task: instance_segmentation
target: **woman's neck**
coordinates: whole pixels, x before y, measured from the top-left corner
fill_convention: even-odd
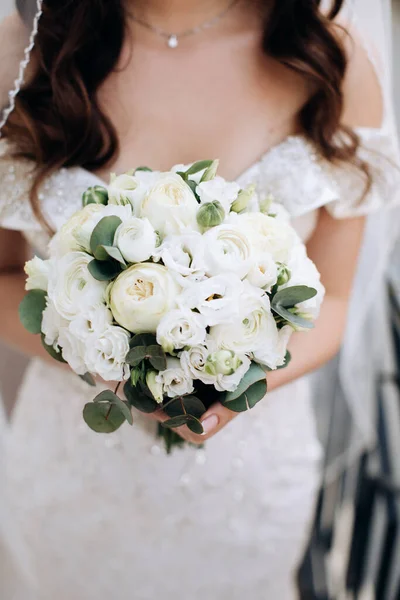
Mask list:
[[[179,31],[198,26],[205,21],[212,19],[229,7],[233,0],[127,0],[128,7],[134,15],[143,19],[155,26],[157,26],[169,31]],[[241,0],[236,0],[237,4],[241,3]]]

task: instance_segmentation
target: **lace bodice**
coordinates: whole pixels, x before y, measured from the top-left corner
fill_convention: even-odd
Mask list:
[[[366,214],[390,205],[395,200],[400,181],[400,172],[396,166],[397,152],[392,136],[385,134],[384,130],[372,129],[358,129],[362,144],[359,151],[360,157],[369,163],[373,180],[372,188],[364,195],[365,181],[361,173],[351,166],[334,166],[319,157],[311,144],[302,136],[291,136],[270,150],[238,178],[240,185],[255,183],[261,195],[271,194],[282,203],[293,217],[295,226],[304,239],[309,236],[315,223],[315,210],[324,206],[336,217],[341,218]],[[1,157],[0,164],[0,227],[23,231],[26,237],[39,252],[44,253],[48,240],[48,235],[34,215],[29,202],[29,191],[33,176],[32,172],[33,166],[29,161],[13,160],[10,156],[10,148],[6,141],[1,141],[0,148]],[[81,205],[82,192],[89,186],[102,183],[97,176],[81,168],[75,167],[58,171],[45,182],[40,191],[39,196],[44,216],[53,229],[57,230]]]

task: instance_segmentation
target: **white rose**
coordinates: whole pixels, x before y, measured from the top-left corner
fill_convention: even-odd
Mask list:
[[[48,298],[47,301],[47,305],[44,311],[43,311],[41,328],[44,335],[44,340],[47,345],[53,347],[56,351],[59,348],[58,343],[59,336],[62,329],[68,328],[69,322],[60,315],[56,309],[52,301]]]
[[[192,379],[199,380],[206,384],[214,384],[216,381],[216,375],[211,375],[205,371],[205,368],[210,351],[207,346],[200,344],[191,347],[181,353],[180,358],[181,365],[187,376]]]
[[[289,256],[294,245],[298,243],[299,239],[293,227],[285,220],[268,216],[260,213],[244,213],[237,215],[230,215],[228,221],[235,224],[240,230],[247,234],[251,241],[255,254],[270,254],[275,262],[287,263]]]
[[[88,341],[86,345],[85,360],[89,371],[95,373],[101,377],[106,381],[122,381],[128,379],[131,371],[125,361],[126,356],[129,351],[129,341],[131,337],[129,333],[120,327],[114,326],[109,326],[99,335],[93,334]]]
[[[27,291],[36,289],[46,291],[47,293],[49,275],[50,269],[50,261],[45,261],[35,256],[32,260],[28,261],[25,265],[24,270],[27,276],[25,287]]]
[[[163,348],[166,352],[171,353],[175,350],[181,349],[187,346],[201,344],[205,341],[206,335],[206,330],[204,318],[200,315],[188,309],[183,308],[170,311],[162,318],[157,328],[157,341]]]
[[[165,314],[176,306],[176,299],[181,289],[164,266],[152,263],[144,263],[132,266],[120,274],[110,289],[109,294],[110,307],[117,322],[132,333],[155,332],[160,321]]]
[[[72,251],[82,251],[91,252],[90,247],[90,241],[93,231],[96,226],[104,217],[113,216],[117,216],[124,222],[132,216],[132,210],[130,206],[119,206],[94,204],[90,204],[85,207],[76,213],[67,221],[56,235],[52,239],[49,246],[50,254],[60,257]]]
[[[179,359],[173,358],[167,358],[167,369],[164,371],[159,373],[156,378],[156,382],[163,385],[164,394],[171,398],[192,393],[194,390],[192,378],[182,369]]]
[[[247,372],[251,365],[250,359],[245,355],[236,356],[239,360],[239,365],[233,373],[225,375],[223,374],[218,374],[215,381],[214,385],[217,390],[221,392],[225,391],[232,392],[236,390],[239,384],[244,376]]]
[[[60,259],[57,263],[57,269],[53,269],[50,275],[48,290],[48,296],[61,316],[66,319],[71,320],[79,315],[89,307],[97,305],[103,302],[107,283],[98,281],[94,279],[88,270],[88,264],[93,258],[84,252],[71,252]]]
[[[232,350],[239,355],[255,353],[260,350],[264,350],[266,354],[273,354],[279,345],[278,330],[274,318],[271,312],[269,300],[266,294],[260,296],[258,290],[249,285],[240,296],[238,301],[240,316],[228,324],[217,325],[211,328],[209,335],[218,347]],[[275,368],[274,364],[263,363]]]
[[[262,254],[256,258],[254,263],[247,275],[247,280],[253,285],[265,289],[269,291],[273,285],[275,285],[277,281],[278,271],[277,265],[270,254]]]
[[[69,325],[69,329],[77,338],[86,343],[89,336],[102,334],[112,323],[113,319],[111,311],[103,304],[100,305],[90,306],[83,312],[72,320]]]
[[[82,341],[75,337],[68,328],[62,328],[59,334],[58,344],[62,351],[62,355],[73,371],[79,375],[84,375],[88,370],[87,366],[84,359],[85,351],[85,346]]]
[[[288,344],[293,333],[294,333],[294,329],[290,326],[286,325],[278,331],[278,339],[276,345],[265,344],[265,347],[260,347],[254,354],[254,360],[259,363],[267,366],[272,369],[275,369],[284,364],[287,351]]]
[[[189,282],[199,281],[205,278],[204,245],[204,240],[202,235],[197,232],[189,232],[179,235],[167,236],[155,253],[154,257],[157,261],[161,259],[163,263],[182,287],[186,286]]]
[[[219,275],[200,282],[194,283],[184,290],[177,300],[178,306],[198,310],[201,315],[203,315],[208,326],[224,323],[230,323],[232,319],[238,316],[238,298],[241,288],[241,281],[236,275]]]
[[[156,249],[157,241],[157,236],[153,228],[148,219],[140,219],[136,217],[132,217],[123,223],[117,229],[115,234],[114,243],[119,249],[124,259],[129,263],[137,263],[146,261],[153,255]]]
[[[205,254],[205,260],[207,268],[207,274],[211,276],[229,273],[234,273],[241,279],[245,277],[253,265],[252,248],[251,241],[241,229],[232,225],[221,225],[212,228],[204,234]]]
[[[163,236],[169,234],[179,233],[189,228],[190,229],[198,230],[196,217],[199,204],[190,188],[178,174],[165,173],[160,179],[148,192],[145,196],[141,204],[139,216],[148,218],[154,229]]]
[[[240,190],[240,186],[234,182],[227,182],[222,177],[216,176],[215,178],[209,181],[200,183],[196,190],[201,200],[202,204],[214,201],[216,200],[220,202],[227,216],[230,211],[232,203],[237,199]]]

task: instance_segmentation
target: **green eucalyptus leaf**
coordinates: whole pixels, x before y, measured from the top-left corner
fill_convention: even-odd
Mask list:
[[[202,423],[197,419],[192,417],[187,423],[187,427],[194,433],[198,435],[200,435],[204,433],[204,429]]]
[[[177,416],[170,419],[162,423],[162,426],[168,429],[172,429],[180,427],[186,424],[190,430],[197,434],[202,434],[204,431],[203,427],[200,421],[194,417],[190,415],[180,415],[182,416]]]
[[[90,386],[92,387],[96,387],[96,382],[94,378],[90,373],[87,373],[79,376],[82,380]]]
[[[302,285],[297,286],[293,286],[285,288],[277,292],[274,296],[272,300],[273,305],[279,304],[281,306],[285,308],[293,308],[298,304],[305,301],[311,299],[317,295],[317,291],[313,288]]]
[[[113,246],[109,246],[99,245],[95,252],[95,259],[102,261],[107,261],[111,258],[120,263],[123,269],[127,268],[126,267],[126,263],[119,249]]]
[[[130,381],[127,381],[124,386],[124,393],[127,400],[130,405],[134,407],[141,412],[150,414],[154,412],[161,407],[154,399],[149,397],[138,388],[133,386]]]
[[[44,348],[52,358],[59,362],[63,363],[67,363],[66,362],[63,357],[62,354],[61,350],[58,351],[54,349],[54,347],[47,344],[46,343],[44,334],[41,334],[41,338],[42,344]]]
[[[155,345],[157,344],[156,337],[154,334],[147,333],[143,333],[141,334],[137,334],[132,337],[130,341],[130,347],[132,348],[138,346],[146,346]]]
[[[83,412],[83,417],[87,425],[94,431],[100,433],[112,433],[119,429],[126,419],[120,410],[113,404],[105,402],[99,402],[95,403],[93,402],[85,405]]]
[[[118,262],[111,259],[108,261],[101,261],[94,259],[88,264],[88,269],[90,273],[95,280],[102,281],[109,281],[113,279],[122,272],[121,266]]]
[[[103,390],[92,402],[98,403],[105,402],[113,405],[117,407],[124,416],[127,421],[131,426],[133,424],[133,420],[131,411],[127,403],[123,401],[114,393],[110,390]]]
[[[235,412],[242,412],[252,408],[264,397],[267,392],[267,384],[265,371],[257,363],[252,363],[249,369],[242,379],[237,389],[233,392],[228,392],[223,396],[221,398],[221,403],[226,407]]]
[[[33,334],[41,334],[41,328],[43,312],[46,307],[46,301],[47,293],[41,290],[31,290],[24,297],[19,306],[19,317],[22,324],[27,331]]]
[[[150,168],[146,166],[141,166],[137,168],[136,168],[134,172],[135,173],[139,171],[146,172],[152,172],[154,171]]]
[[[178,171],[177,174],[178,175],[187,183],[188,181],[188,177],[186,173],[184,172]]]
[[[166,403],[163,407],[164,412],[171,418],[178,416],[185,415],[190,415],[198,419],[202,417],[206,413],[206,408],[202,401],[195,396],[191,395],[190,396],[186,396],[174,398]]]
[[[90,246],[92,254],[95,255],[98,246],[111,246],[113,245],[115,233],[117,229],[122,222],[120,218],[116,216],[109,216],[101,219],[94,229],[91,236],[90,242]]]
[[[147,357],[151,365],[154,369],[158,371],[164,371],[167,367],[167,358],[165,353],[163,349],[160,345],[151,345],[146,347],[147,353]]]
[[[201,202],[200,198],[197,192],[197,184],[195,181],[188,179],[187,178],[186,182],[190,188],[193,193],[195,197],[199,204]]]
[[[195,162],[185,173],[187,177],[188,177],[206,169],[207,169],[212,165],[214,161],[212,160],[204,160],[196,162]]]
[[[147,358],[147,347],[143,346],[132,347],[128,353],[125,360],[130,366],[137,367],[141,362]]]

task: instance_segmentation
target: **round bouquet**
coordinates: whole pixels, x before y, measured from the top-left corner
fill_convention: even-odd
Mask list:
[[[126,421],[133,424],[132,407],[148,414],[162,408],[169,418],[159,427],[169,449],[180,439],[173,430],[185,424],[195,433],[202,434],[201,417],[215,400],[236,412],[252,408],[265,396],[267,389],[266,372],[286,366],[289,359],[287,345],[293,331],[311,328],[318,313],[324,292],[317,269],[307,256],[305,248],[289,221],[287,212],[271,198],[259,198],[253,185],[246,189],[217,175],[218,161],[201,161],[189,166],[179,165],[164,173],[142,167],[121,176],[112,175],[109,187],[95,186],[83,193],[83,208],[72,216],[50,242],[48,261],[35,258],[26,264],[28,292],[20,306],[20,318],[30,332],[41,335],[44,346],[54,359],[67,363],[79,375],[93,385],[96,377],[116,383],[116,391],[105,390],[83,408],[83,416],[89,427],[98,432],[112,433]],[[124,381],[122,398],[117,392]]]

